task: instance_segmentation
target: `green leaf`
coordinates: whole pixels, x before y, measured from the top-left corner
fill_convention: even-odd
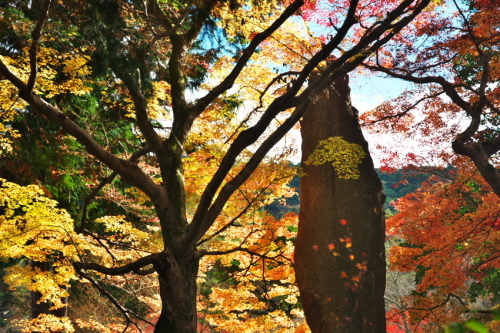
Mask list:
[[[451,323],[445,327],[445,333],[465,333],[465,328],[462,324],[458,323]]]
[[[476,320],[468,320],[465,325],[476,332],[481,333],[489,333],[489,331],[487,327],[478,321]]]
[[[492,311],[493,317],[494,315],[494,320],[500,320],[500,309],[496,309]]]

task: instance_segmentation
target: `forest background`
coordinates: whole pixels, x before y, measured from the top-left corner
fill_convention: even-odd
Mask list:
[[[469,320],[467,326],[495,331],[499,324],[493,318],[499,302],[499,176],[495,155],[500,148],[498,129],[500,61],[498,7],[495,0],[427,1],[144,1],[0,1],[0,96],[1,202],[2,314],[4,329],[31,332],[195,332],[307,332],[293,273],[293,247],[297,232],[297,216],[292,208],[298,170],[288,161],[298,148],[293,136],[288,136],[317,94],[346,73],[359,70],[358,76],[379,73],[412,83],[401,95],[362,115],[361,122],[377,137],[390,130],[430,148],[427,157],[406,149],[395,151],[379,142],[372,148],[383,155],[381,179],[386,182],[396,176],[396,185],[385,187],[389,198],[400,198],[386,211],[390,269],[386,297],[388,330],[394,332],[437,332],[452,322]],[[351,171],[349,147],[340,137],[333,163]],[[419,187],[401,197],[397,193],[416,171],[425,173]],[[346,250],[356,246],[347,238],[342,240]],[[345,283],[355,286],[359,281],[354,277]]]

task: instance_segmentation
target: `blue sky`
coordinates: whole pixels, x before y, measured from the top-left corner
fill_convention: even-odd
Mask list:
[[[352,104],[361,112],[369,111],[379,105],[383,102],[395,98],[405,91],[406,89],[410,87],[410,83],[400,80],[392,78],[385,78],[374,75],[358,74],[351,74],[350,78],[351,94]]]

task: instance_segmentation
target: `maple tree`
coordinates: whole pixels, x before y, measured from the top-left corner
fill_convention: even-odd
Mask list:
[[[436,147],[436,143],[451,145],[454,153],[469,157],[498,196],[500,195],[499,176],[495,154],[500,150],[497,126],[497,119],[499,111],[499,52],[500,30],[497,18],[500,14],[498,5],[494,1],[472,0],[441,1],[440,9],[428,14],[427,20],[406,29],[406,33],[398,35],[393,41],[405,46],[390,45],[380,50],[364,64],[371,70],[381,72],[388,76],[412,83],[412,87],[396,99],[385,103],[369,115],[364,115],[366,123],[371,124],[383,121],[386,127],[413,135],[417,134],[428,138],[428,143]],[[443,158],[443,149],[437,148],[434,157]],[[460,123],[463,115],[467,120],[467,124]]]
[[[14,141],[26,139],[8,122],[31,115],[43,119],[38,125],[43,129],[53,123],[61,127],[61,139],[72,141],[76,151],[88,159],[87,170],[105,170],[88,174],[95,189],[85,201],[75,229],[78,235],[61,243],[73,249],[79,247],[77,238],[85,236],[87,246],[77,257],[63,256],[69,265],[66,273],[76,275],[96,287],[127,320],[118,329],[138,329],[153,323],[121,304],[102,284],[107,280],[122,284],[154,274],[160,289],[154,332],[195,332],[197,325],[197,292],[199,271],[208,256],[242,252],[248,255],[234,260],[247,264],[249,275],[256,275],[260,264],[261,280],[290,278],[290,269],[274,263],[286,258],[290,248],[286,216],[283,224],[268,221],[261,213],[261,206],[280,196],[289,173],[283,160],[287,152],[266,156],[306,112],[312,98],[335,80],[355,68],[420,14],[430,1],[405,0],[390,2],[387,6],[366,10],[367,3],[354,0],[328,7],[330,37],[319,38],[296,31],[299,15],[321,10],[319,2],[192,1],[187,3],[175,1],[46,1],[4,1],[2,8],[0,58],[2,126],[2,152],[16,154],[11,148]],[[121,190],[106,192],[121,199],[126,192],[133,200],[123,200],[122,205],[138,211],[133,201],[153,210],[157,218],[132,223],[120,215],[87,216],[88,204],[110,182]],[[214,288],[210,295],[219,307],[205,316],[218,326],[218,309],[228,305],[222,291]],[[280,286],[278,282],[275,294],[267,290],[255,302],[261,308],[263,299],[276,300]],[[228,319],[238,323],[256,317],[251,313],[237,317],[233,313]],[[99,330],[106,326],[86,320],[80,326]],[[51,316],[39,316],[32,323],[54,324]],[[258,282],[245,283],[248,298],[255,300],[255,293],[249,292]],[[324,67],[314,81],[310,75],[319,65]],[[276,309],[270,317],[285,318],[285,314]],[[109,138],[99,127],[117,131]],[[120,127],[130,129],[125,137],[119,131]],[[219,242],[224,238],[233,238],[234,242]]]
[[[405,46],[387,45],[365,63],[366,68],[412,83],[409,89],[397,98],[383,104],[370,113],[363,115],[365,124],[373,125],[375,131],[396,131],[421,142],[422,146],[432,147],[426,163],[455,165],[457,174],[451,178],[427,182],[420,190],[397,203],[400,212],[388,222],[398,227],[391,230],[393,235],[401,230],[402,245],[393,247],[391,260],[395,269],[416,273],[416,294],[401,298],[399,304],[390,314],[400,325],[417,331],[438,330],[440,325],[460,319],[479,295],[492,297],[493,305],[497,304],[494,277],[497,273],[496,249],[487,243],[499,236],[494,226],[499,207],[494,203],[500,193],[498,185],[498,139],[497,118],[499,110],[498,100],[499,29],[497,20],[499,7],[494,1],[441,1],[441,8],[428,16],[428,20],[407,28],[405,34],[398,35],[394,40]],[[426,159],[417,152],[405,155],[406,161],[414,166],[424,164]],[[474,165],[469,165],[452,153],[468,157]],[[484,271],[476,270],[475,265],[483,266],[483,258],[487,264]],[[497,329],[494,323],[490,323],[492,330]],[[451,145],[453,152],[445,148]]]
[[[394,239],[400,239],[390,250],[390,264],[392,270],[404,272],[416,272],[414,292],[402,298],[399,308],[394,308],[389,316],[405,314],[407,326],[411,326],[413,331],[437,331],[446,324],[475,314],[488,313],[498,305],[499,290],[491,283],[491,279],[498,274],[499,264],[498,247],[500,234],[498,226],[498,198],[489,185],[470,164],[462,160],[456,168],[445,173],[447,178],[432,178],[425,182],[420,189],[397,200],[395,206],[398,212],[387,220],[388,232]],[[493,332],[498,326],[498,322],[490,322]],[[493,320],[486,315],[483,320]]]

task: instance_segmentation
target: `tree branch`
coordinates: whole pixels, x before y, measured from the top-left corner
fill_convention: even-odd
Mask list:
[[[217,2],[218,1],[208,1],[205,5],[200,8],[194,8],[189,16],[193,17],[192,26],[183,34],[172,33],[169,37],[172,45],[172,53],[168,63],[169,74],[171,86],[172,110],[174,118],[171,135],[183,146],[190,129],[194,121],[198,114],[194,115],[192,109],[187,107],[185,95],[186,87],[186,83],[183,71],[186,49],[195,41],[204,25],[206,19],[204,13],[211,13]]]
[[[455,88],[457,85],[452,84],[442,77],[438,76],[433,76],[419,77],[408,74],[403,74],[397,73],[390,69],[380,66],[375,66],[367,64],[362,64],[366,67],[374,71],[379,71],[384,73],[392,77],[400,79],[418,84],[425,84],[434,83],[438,84],[442,87],[444,91],[451,100],[469,114],[471,113],[471,107],[469,103],[462,99],[460,95],[456,92]]]
[[[248,249],[240,246],[232,249],[221,251],[216,251],[200,250],[199,252],[201,256],[210,255],[223,255],[232,253],[237,252],[245,252],[253,256],[256,256],[263,259],[269,259],[274,261],[275,257],[270,257]]]
[[[221,211],[227,200],[236,189],[234,186],[239,186],[251,175],[242,173],[253,172],[260,162],[257,157],[262,159],[273,146],[263,145],[258,149],[265,151],[264,155],[255,154],[244,169],[229,183],[224,186],[215,203],[211,206],[212,199],[241,152],[255,142],[279,113],[293,106],[294,96],[298,91],[313,69],[323,60],[327,58],[330,53],[343,39],[355,21],[353,17],[358,1],[353,0],[350,9],[351,17],[347,18],[337,35],[305,65],[298,79],[294,81],[289,91],[272,102],[256,124],[248,129],[241,132],[232,144],[222,160],[218,169],[204,191],[197,209],[187,231],[180,241],[181,246],[188,246],[189,242],[198,242],[201,236],[200,232],[206,232],[215,219],[217,214]],[[271,33],[270,29],[276,30],[279,26],[275,27],[276,23],[282,24],[297,9],[302,5],[302,1],[297,1],[290,5],[271,27],[256,36],[245,52],[250,52],[249,58],[259,43]],[[212,90],[209,94],[198,101],[196,106],[201,108],[212,93],[215,97],[225,89],[230,88],[248,59],[244,61],[245,53],[228,77],[217,87]],[[286,128],[291,129],[305,111],[305,107],[300,107],[300,116],[295,119],[296,110],[280,128]],[[275,133],[280,139],[287,133],[277,129]],[[212,210],[210,217],[206,216],[208,209]],[[272,136],[265,142],[272,143],[276,137],[270,140]],[[302,104],[306,106],[309,102],[305,99]]]
[[[471,119],[467,129],[460,133],[452,143],[452,147],[455,153],[469,157],[477,167],[483,177],[490,185],[498,196],[500,196],[500,172],[489,162],[489,158],[500,150],[500,136],[480,143],[467,143],[474,137],[481,125],[481,119],[485,106],[492,106],[486,95],[486,88],[489,77],[489,59],[486,55],[480,59],[483,63],[483,71],[479,90],[468,89],[475,93],[479,98],[475,103],[469,103],[463,99],[458,92],[458,88],[463,86],[463,84],[453,84],[447,81],[444,77],[434,76],[417,77],[412,75],[397,73],[390,69],[379,66],[365,65],[366,67],[376,71],[380,71],[396,78],[419,84],[435,83],[441,86],[448,97],[458,106],[464,110]],[[497,110],[493,106],[492,110]]]
[[[304,0],[296,0],[287,7],[277,20],[262,32],[255,35],[247,48],[243,51],[242,55],[229,75],[218,85],[203,97],[199,99],[193,107],[191,111],[193,119],[206,109],[206,107],[224,92],[231,88],[235,81],[254,53],[259,45],[273,33],[304,4]]]
[[[338,59],[332,60],[320,76],[312,82],[308,86],[297,99],[295,103],[299,104],[304,100],[324,89],[336,79],[345,73],[349,72],[361,64],[373,53],[390,40],[414,19],[430,2],[430,0],[425,0],[421,2],[413,8],[412,12],[395,23],[392,23],[399,17],[413,4],[414,0],[405,0],[399,6],[389,13],[382,22],[374,23],[378,26],[370,33],[362,38],[357,44],[347,51],[342,54]],[[337,48],[341,40],[339,42],[331,40],[324,49],[330,52]],[[348,22],[348,28],[356,22],[355,15],[355,9],[351,5],[348,15],[352,15],[353,22]],[[339,30],[344,34],[344,29],[348,19]]]
[[[138,72],[135,78],[131,72],[131,68],[122,68],[119,64],[119,62],[111,62],[111,67],[113,71],[122,81],[128,90],[131,98],[133,102],[136,113],[138,127],[148,143],[155,152],[160,152],[163,147],[162,144],[163,140],[156,132],[148,116],[148,104],[146,99],[140,88],[140,70],[137,69]]]
[[[85,198],[83,203],[79,229],[77,229],[77,233],[81,233],[85,228],[87,212],[87,208],[90,203],[104,186],[111,183],[118,174],[115,170],[111,175],[101,180],[98,186],[94,188],[90,194]],[[149,146],[144,148],[133,153],[129,160],[131,162],[135,162],[142,156],[146,154],[151,150]]]
[[[362,123],[359,125],[364,126],[369,126],[379,122],[383,122],[383,121],[395,118],[397,118],[396,124],[404,115],[405,115],[414,109],[422,102],[428,99],[430,99],[435,98],[444,93],[444,91],[440,91],[435,93],[421,98],[416,101],[411,105],[405,109],[400,112],[396,114],[384,116],[380,118],[374,120],[370,120]]]
[[[154,197],[158,191],[158,186],[140,169],[136,163],[124,160],[107,151],[94,140],[91,135],[71,120],[63,113],[35,93],[26,94],[26,84],[23,82],[14,74],[9,70],[5,63],[0,60],[0,71],[19,91],[20,97],[33,107],[35,112],[45,116],[51,121],[59,125],[64,130],[82,144],[88,152],[121,176],[123,180],[145,192],[150,197]]]
[[[181,246],[189,246],[190,243],[199,241],[213,223],[222,210],[227,201],[230,197],[252,174],[265,156],[284,135],[296,124],[306,111],[309,103],[306,103],[296,108],[292,114],[266,139],[238,174],[233,179],[223,186],[214,203],[208,208],[206,213],[201,214],[200,209],[201,203],[193,218],[192,222],[189,226],[187,231],[180,240]],[[220,181],[216,177],[223,165],[232,165],[235,160],[235,155],[231,152],[244,149],[239,144],[242,140],[240,134],[224,157],[218,170],[207,187],[207,190],[214,181]],[[210,192],[205,191],[204,195],[206,200],[213,198]]]
[[[141,331],[140,327],[134,322],[130,316],[131,315],[148,324],[154,327],[154,324],[141,317],[130,310],[122,306],[110,292],[101,286],[101,284],[96,280],[82,268],[75,268],[78,274],[88,280],[93,286],[99,290],[99,292],[107,298],[122,314],[125,318],[127,323],[124,332],[129,325],[132,324],[137,327],[139,331]]]
[[[103,274],[114,276],[121,275],[137,271],[142,272],[141,269],[148,265],[152,265],[154,260],[158,258],[158,254],[152,254],[141,258],[131,263],[127,264],[123,266],[111,268],[96,263],[74,262],[73,265],[76,270],[93,270],[99,272]]]
[[[211,235],[199,241],[196,245],[197,246],[198,246],[212,239],[226,230],[230,227],[234,225],[234,224],[241,216],[245,214],[248,210],[259,197],[262,193],[263,193],[269,188],[270,184],[269,185],[262,189],[252,200],[248,200],[246,205],[243,210],[240,211],[233,219]]]
[[[384,34],[386,28],[412,4],[414,0],[406,0],[392,12],[388,14],[384,22],[362,41],[338,59],[333,61],[322,75],[311,83],[298,98],[294,97],[312,70],[334,50],[344,38],[352,25],[356,22],[355,13],[357,5],[357,0],[352,0],[347,17],[337,35],[304,66],[300,75],[293,83],[288,92],[274,100],[259,120],[256,125],[240,133],[228,150],[215,174],[203,193],[198,208],[188,229],[179,242],[184,249],[192,242],[197,242],[213,223],[222,210],[227,201],[237,188],[245,182],[256,168],[267,153],[293,126],[305,112],[310,99],[341,75],[350,71],[363,61],[369,54],[358,56],[361,51],[372,42]],[[266,139],[246,165],[233,180],[224,185],[213,204],[211,204],[213,198],[241,151],[253,143],[264,131],[277,114],[281,111],[297,105],[300,105],[282,125]],[[430,0],[425,0],[418,5],[411,14],[394,24],[394,34],[401,30],[406,25],[427,6]],[[390,39],[393,35],[389,34],[371,46],[372,48],[379,47]]]
[[[47,19],[50,6],[52,0],[47,0],[43,2],[39,19],[32,33],[32,43],[29,51],[30,59],[30,75],[27,83],[25,89],[25,94],[30,94],[32,91],[35,85],[38,72],[37,57],[38,49],[42,31]]]
[[[175,21],[171,18],[162,10],[160,5],[157,0],[148,0],[145,8],[146,20],[151,29],[153,35],[153,39],[150,43],[150,47],[154,45],[157,41],[163,38],[170,36],[178,30],[180,26],[183,22],[190,12],[190,8],[188,5],[175,19]],[[160,33],[156,33],[153,29],[152,25],[150,22],[150,16],[154,18],[164,29],[164,31]]]
[[[454,294],[450,293],[451,294],[448,294],[445,300],[441,303],[435,306],[428,308],[418,308],[410,307],[405,309],[405,311],[411,310],[416,311],[430,311],[434,310],[443,306],[451,300],[451,297],[453,297],[457,299],[465,308],[466,306],[463,301],[459,297]]]

